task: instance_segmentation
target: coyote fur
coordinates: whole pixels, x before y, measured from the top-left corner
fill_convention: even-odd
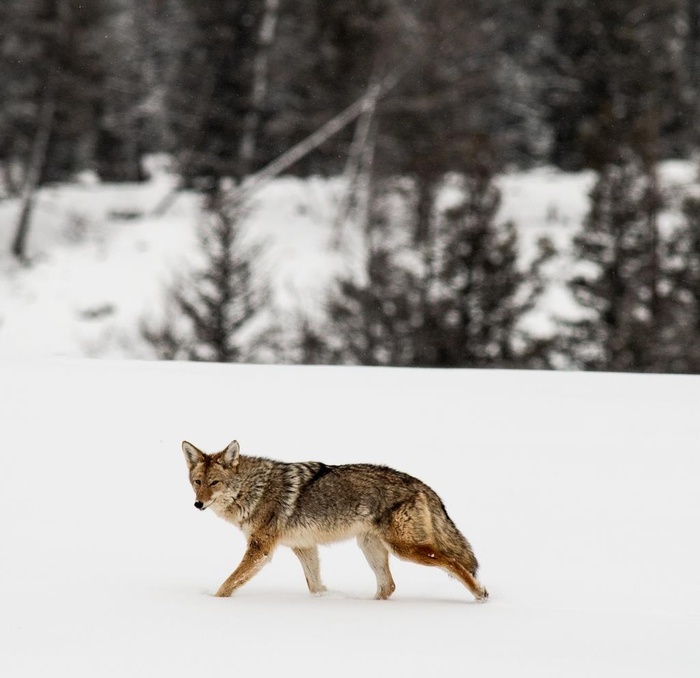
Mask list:
[[[463,583],[479,601],[487,600],[489,592],[475,579],[478,565],[470,544],[450,519],[440,498],[430,487],[414,477],[384,466],[365,464],[329,465],[319,462],[284,463],[260,457],[241,455],[239,443],[234,440],[220,453],[206,454],[185,440],[182,445],[196,499],[194,506],[202,511],[210,507],[220,517],[239,527],[247,537],[247,549],[240,564],[218,589],[217,596],[229,596],[261,570],[279,544],[290,547],[300,561],[310,593],[319,594],[326,590],[321,581],[317,546],[352,538],[356,539],[377,579],[376,599],[387,599],[396,589],[389,567],[389,554],[423,565],[439,567]]]

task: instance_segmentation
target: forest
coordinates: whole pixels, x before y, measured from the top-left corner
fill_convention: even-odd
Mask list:
[[[295,362],[430,367],[525,368],[700,373],[700,196],[668,196],[659,182],[658,165],[668,159],[694,160],[698,151],[700,108],[700,5],[690,0],[354,0],[2,0],[0,14],[0,200],[17,200],[20,207],[12,238],[12,256],[29,266],[25,245],[39,188],[71,181],[87,170],[106,183],[147,181],[146,159],[158,153],[169,157],[181,190],[200,193],[205,207],[200,234],[208,261],[186,288],[174,288],[169,296],[170,322],[144,325],[143,333],[161,358],[245,362],[245,344],[266,302],[265,289],[250,271],[257,252],[240,244],[248,191],[277,176],[342,176],[350,188],[340,218],[358,223],[364,236],[362,271],[340,279],[327,296],[322,322],[299,318],[292,351],[268,327],[254,333],[256,342]],[[558,254],[552,242],[542,238],[533,257],[522,260],[517,224],[499,219],[500,193],[495,179],[506,172],[547,166],[596,174],[586,216],[571,245],[578,263],[566,284],[582,313],[561,323],[551,336],[532,335],[520,322],[544,292],[543,270]],[[671,200],[679,202],[681,218],[670,228],[661,216]],[[459,197],[446,208],[441,200],[446,189]]]

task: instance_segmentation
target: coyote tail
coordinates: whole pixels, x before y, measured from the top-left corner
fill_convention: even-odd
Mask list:
[[[440,498],[436,494],[430,493],[429,500],[431,511],[432,525],[437,545],[446,556],[458,559],[463,562],[469,572],[475,577],[479,566],[470,543],[457,527],[449,516]]]

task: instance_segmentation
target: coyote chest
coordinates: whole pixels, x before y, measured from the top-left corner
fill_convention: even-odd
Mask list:
[[[251,527],[248,521],[244,517],[244,513],[233,502],[219,501],[214,501],[211,505],[213,512],[219,517],[233,524],[246,534],[247,537]]]
[[[195,507],[201,510],[211,507],[215,514],[240,528],[247,538],[247,549],[240,564],[218,589],[217,596],[228,596],[258,572],[279,545],[290,547],[300,561],[309,590],[313,593],[323,593],[317,545],[355,538],[376,577],[378,599],[389,598],[395,587],[389,567],[389,554],[420,564],[440,567],[465,585],[478,600],[485,600],[489,594],[476,578],[478,564],[470,544],[449,517],[440,498],[432,489],[416,478],[387,467],[367,464],[327,465],[320,462],[285,463],[262,458],[241,456],[239,442],[233,441],[224,451],[208,455],[186,441],[182,445],[196,497]]]

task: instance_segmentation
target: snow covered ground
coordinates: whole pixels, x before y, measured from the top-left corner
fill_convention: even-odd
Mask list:
[[[153,358],[153,351],[144,343],[139,330],[140,321],[163,315],[163,292],[174,277],[193,268],[199,262],[197,230],[201,220],[198,197],[184,192],[165,215],[155,215],[152,210],[173,185],[173,178],[160,172],[152,181],[138,185],[79,184],[51,187],[41,190],[29,239],[30,267],[20,266],[9,254],[18,205],[16,200],[0,203],[0,356],[48,357]],[[294,313],[297,309],[318,306],[321,295],[336,272],[347,264],[343,252],[331,248],[334,237],[332,225],[340,193],[338,181],[281,179],[266,188],[254,201],[248,222],[249,240],[263,245],[259,274],[271,281],[278,317]]]
[[[28,245],[31,267],[21,267],[8,255],[18,208],[17,201],[0,201],[0,356],[47,357],[153,358],[152,352],[140,336],[139,322],[163,312],[162,292],[177,272],[190,269],[197,260],[198,202],[192,194],[182,194],[165,216],[155,216],[152,209],[169,192],[174,180],[154,159],[152,181],[139,185],[104,185],[89,183],[43,188],[38,199]],[[256,198],[248,226],[251,238],[266,246],[260,273],[272,282],[276,316],[289,324],[300,308],[310,315],[318,312],[324,292],[337,272],[351,267],[353,234],[345,228],[345,246],[338,250],[332,247],[337,235],[333,226],[343,191],[339,180],[281,178],[269,185]],[[498,178],[502,193],[501,218],[513,220],[518,227],[524,257],[531,255],[536,239],[545,234],[555,242],[561,256],[547,269],[551,278],[549,288],[529,326],[536,330],[550,331],[552,317],[571,314],[573,303],[564,283],[572,270],[568,248],[587,211],[587,197],[594,178],[591,173],[567,174],[549,168],[508,174]],[[662,165],[663,184],[671,198],[698,186],[695,163],[671,162]],[[677,218],[678,210],[670,209],[664,218],[664,224]]]
[[[15,359],[0,361],[0,468],[0,664],[3,676],[150,676],[293,675],[316,676],[603,676],[696,677],[700,671],[700,505],[697,431],[700,379],[695,377],[519,372],[212,365],[121,361]],[[228,600],[211,596],[237,563],[245,546],[241,534],[212,514],[195,511],[180,446],[183,437],[210,451],[224,447],[235,436],[245,452],[288,460],[361,461],[390,464],[420,477],[439,491],[453,519],[473,543],[492,600],[475,604],[467,590],[441,572],[391,560],[398,591],[390,601],[373,601],[374,577],[354,543],[322,548],[322,570],[331,594],[318,598],[308,595],[298,561],[284,548],[254,580]]]
[[[159,310],[163,288],[176,271],[193,265],[198,215],[196,198],[183,194],[165,217],[150,213],[173,180],[158,171],[151,182],[137,186],[74,185],[43,189],[29,240],[30,268],[19,267],[8,254],[17,203],[0,201],[0,498],[0,673],[4,676],[187,676],[302,673],[306,676],[402,675],[560,676],[698,676],[700,669],[700,492],[700,456],[697,451],[698,377],[483,371],[451,371],[213,365],[123,361],[151,357],[138,335],[138,321]],[[474,547],[492,600],[483,606],[444,573],[392,560],[397,590],[390,601],[373,601],[374,577],[354,543],[322,549],[322,570],[330,595],[310,597],[297,560],[285,549],[249,584],[227,601],[211,596],[242,556],[244,537],[212,514],[195,511],[180,446],[183,437],[212,452],[235,437],[245,452],[288,460],[359,461],[389,464],[420,477],[434,487]],[[332,225],[342,187],[336,181],[281,179],[259,195],[250,230],[269,247],[263,264],[273,281],[276,304],[282,313],[317,303],[329,279],[349,262],[332,248]],[[526,256],[539,235],[551,236],[562,251],[541,316],[566,312],[567,247],[584,217],[592,176],[541,170],[502,176],[502,216],[518,223]],[[670,162],[662,168],[671,196],[698,185],[693,165]]]

